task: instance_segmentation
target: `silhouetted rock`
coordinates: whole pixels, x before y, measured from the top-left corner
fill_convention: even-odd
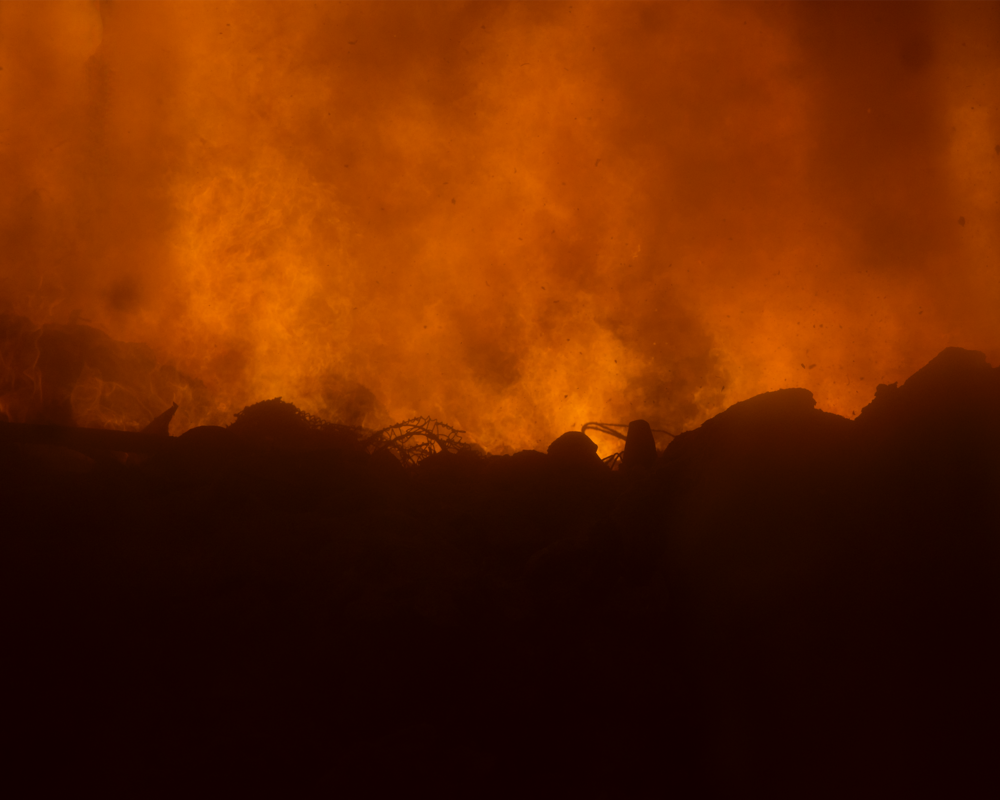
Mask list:
[[[145,434],[159,436],[168,436],[170,423],[178,409],[178,404],[175,402],[165,411],[152,420],[141,432]]]
[[[178,404],[174,403],[165,411],[152,420],[140,433],[153,436],[162,437],[168,437],[170,423],[178,409]],[[140,453],[129,453],[125,462],[129,466],[136,467],[148,461],[148,455]]]
[[[561,435],[549,445],[547,452],[555,463],[570,465],[588,465],[596,463],[601,464],[600,459],[597,454],[598,446],[584,433],[577,431],[571,431]]]
[[[550,459],[546,457],[546,454],[533,450],[523,450],[515,453],[508,457],[504,457],[512,467],[526,477],[531,478],[537,478],[547,467],[550,463]]]
[[[622,468],[627,471],[643,471],[651,469],[656,464],[657,454],[655,441],[649,423],[644,420],[636,420],[629,423],[626,441],[622,456]]]

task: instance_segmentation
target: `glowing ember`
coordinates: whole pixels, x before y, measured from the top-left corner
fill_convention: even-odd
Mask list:
[[[30,355],[39,325],[83,324],[152,349],[123,377],[87,363],[71,398],[76,419],[139,429],[176,399],[180,427],[229,418],[244,405],[280,395],[310,413],[378,426],[422,414],[450,422],[488,449],[538,447],[587,421],[647,418],[655,429],[682,430],[755,393],[798,385],[813,390],[820,407],[849,417],[870,401],[876,384],[904,379],[949,344],[977,349],[1000,364],[1000,39],[1000,10],[993,4],[492,4],[110,3],[5,3],[0,10],[0,310],[30,319],[19,345],[4,344],[3,406],[12,418],[38,373]],[[106,401],[117,390],[137,402]]]

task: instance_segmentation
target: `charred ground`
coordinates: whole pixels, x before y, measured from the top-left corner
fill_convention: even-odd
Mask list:
[[[950,347],[899,387],[883,387],[855,422],[819,411],[807,390],[781,390],[746,400],[678,438],[648,467],[640,457],[612,472],[579,433],[561,437],[547,452],[488,457],[468,447],[437,453],[410,467],[347,427],[326,426],[281,404],[246,410],[230,428],[196,428],[124,464],[87,442],[61,446],[18,443],[15,423],[0,424],[9,722],[18,761],[39,785],[99,783],[112,793],[152,795],[194,785],[213,795],[238,788],[311,788],[355,794],[427,786],[464,795],[726,796],[756,791],[803,797],[904,793],[938,783],[947,790],[984,788],[996,750],[995,634],[1000,553],[1000,373],[978,353]]]

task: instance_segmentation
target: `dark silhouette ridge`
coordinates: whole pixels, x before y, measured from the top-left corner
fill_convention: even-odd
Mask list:
[[[979,354],[950,347],[898,387],[884,387],[854,422],[820,411],[804,389],[779,390],[746,400],[674,440],[657,459],[642,421],[632,422],[621,470],[610,470],[584,433],[567,432],[543,452],[489,457],[469,447],[445,450],[406,468],[389,448],[360,446],[359,429],[326,424],[277,399],[247,408],[231,426],[193,428],[181,437],[0,423],[0,490],[5,511],[2,555],[10,727],[16,734],[11,758],[43,788],[99,783],[122,795],[174,794],[195,785],[207,792],[378,794],[428,789],[444,796],[735,796],[842,797],[850,793],[973,796],[994,777],[997,656],[993,645],[1000,581],[1000,373]],[[127,464],[103,451],[135,446],[145,455]]]

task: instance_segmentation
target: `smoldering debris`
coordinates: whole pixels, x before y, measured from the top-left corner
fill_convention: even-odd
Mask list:
[[[863,783],[910,793],[968,792],[993,774],[996,656],[991,637],[997,606],[1000,467],[1000,372],[979,354],[950,347],[897,388],[884,388],[854,421],[820,411],[804,389],[779,390],[737,404],[655,452],[647,424],[630,425],[622,469],[611,470],[579,430],[558,438],[547,451],[491,456],[464,445],[459,432],[424,418],[378,432],[326,423],[277,398],[246,408],[229,427],[199,426],[178,437],[130,433],[156,445],[136,466],[96,457],[89,469],[49,474],[34,468],[13,434],[30,426],[0,423],[8,666],[18,693],[7,720],[20,732],[13,757],[41,783],[113,778],[116,786],[174,785],[356,793],[430,788],[449,797],[569,792],[585,796],[840,795]]]

